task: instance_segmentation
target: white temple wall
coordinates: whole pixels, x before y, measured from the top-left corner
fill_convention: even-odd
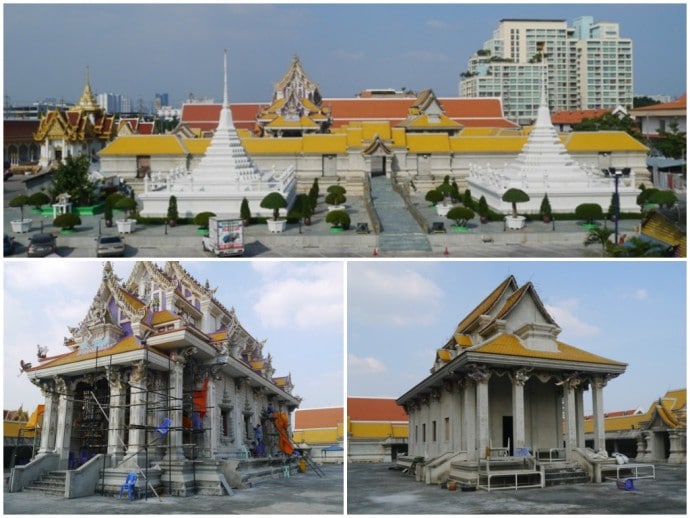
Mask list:
[[[526,430],[526,446],[531,448],[534,453],[539,448],[551,448],[562,447],[562,435],[560,429],[562,425],[562,406],[561,397],[558,390],[551,381],[544,383],[533,377],[525,384]]]
[[[504,442],[503,437],[504,433],[512,434],[512,429],[503,431],[503,417],[512,417],[512,388],[509,377],[505,376],[500,377],[493,375],[489,383],[489,416],[490,446],[495,447],[508,446]]]

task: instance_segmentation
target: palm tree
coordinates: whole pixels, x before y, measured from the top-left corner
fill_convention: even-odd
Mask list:
[[[606,256],[607,250],[613,246],[613,244],[609,238],[615,231],[605,228],[597,227],[597,228],[590,229],[585,239],[584,244],[586,246],[598,244],[602,246],[602,257]]]

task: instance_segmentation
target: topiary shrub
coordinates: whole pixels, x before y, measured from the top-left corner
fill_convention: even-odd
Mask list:
[[[351,222],[350,216],[346,211],[340,210],[334,210],[329,212],[326,216],[326,222],[329,223],[335,227],[345,230],[349,229]]]
[[[244,197],[241,203],[240,210],[240,216],[245,226],[249,225],[251,218],[251,212],[250,208],[249,203],[246,197]]]
[[[169,202],[167,212],[167,218],[169,226],[175,226],[179,217],[177,202],[176,196],[170,195]]]
[[[72,230],[76,226],[81,224],[81,219],[77,214],[71,213],[64,213],[57,216],[53,221],[53,226],[67,230]]]
[[[260,207],[273,210],[273,218],[276,222],[279,217],[279,213],[280,209],[287,207],[287,201],[280,192],[275,191],[266,195],[262,200],[260,204]]]
[[[50,203],[51,199],[45,192],[40,191],[31,195],[28,200],[30,205],[32,205],[35,209],[40,210],[43,205]]]
[[[341,205],[345,203],[347,199],[343,193],[339,192],[329,192],[326,196],[324,200],[328,205],[336,206]]]
[[[207,210],[206,212],[202,212],[197,214],[193,219],[193,223],[203,229],[208,228],[209,224],[209,218],[216,216],[216,214]]]
[[[436,189],[432,189],[426,193],[425,198],[426,201],[431,203],[435,205],[440,202],[443,201],[444,197],[443,193]]]
[[[510,188],[504,193],[502,197],[502,201],[506,202],[511,203],[512,207],[512,217],[515,218],[517,217],[517,209],[516,204],[526,202],[530,200],[529,195],[525,192],[519,189],[515,188]]]
[[[595,203],[585,203],[577,206],[575,210],[575,216],[579,219],[583,220],[590,225],[594,224],[595,220],[603,218],[603,210],[601,206]]]
[[[474,218],[475,214],[473,210],[467,207],[463,206],[455,206],[450,209],[447,214],[446,217],[456,222],[456,225],[460,227],[465,227],[468,221]]]

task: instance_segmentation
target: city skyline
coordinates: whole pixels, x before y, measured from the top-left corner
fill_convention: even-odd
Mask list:
[[[95,93],[110,93],[130,97],[134,106],[152,101],[156,92],[168,92],[174,107],[188,97],[222,99],[222,50],[228,48],[230,101],[235,102],[269,102],[273,85],[286,71],[294,54],[299,56],[308,75],[318,83],[325,98],[351,97],[366,88],[433,89],[439,97],[457,97],[459,77],[472,54],[488,40],[503,18],[565,19],[570,26],[574,17],[590,15],[596,20],[619,23],[621,37],[633,39],[634,95],[667,95],[675,98],[685,92],[685,4],[509,4],[373,4],[251,4],[194,5],[178,4],[4,4],[4,98],[16,106],[50,98],[75,102],[81,93],[87,72]],[[32,37],[28,39],[21,20],[32,20]],[[663,39],[651,28],[663,28]],[[40,81],[26,79],[32,77],[40,70]]]

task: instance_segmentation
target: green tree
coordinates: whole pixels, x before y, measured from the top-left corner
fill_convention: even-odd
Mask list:
[[[502,201],[506,202],[511,203],[512,207],[512,217],[515,218],[517,217],[517,208],[516,204],[526,202],[530,200],[529,195],[525,192],[519,189],[515,188],[509,188],[502,196]]]
[[[51,199],[45,192],[39,191],[29,196],[29,204],[35,208],[40,210],[43,205],[50,203]]]
[[[471,208],[460,205],[451,208],[448,212],[446,216],[449,219],[455,221],[457,226],[464,227],[470,219],[473,219],[475,215],[473,210]]]
[[[125,219],[128,219],[132,211],[136,210],[137,205],[136,201],[132,198],[127,196],[122,196],[115,202],[114,208],[125,211],[126,216]]]
[[[65,193],[69,194],[73,203],[82,206],[94,205],[97,196],[96,191],[96,184],[88,178],[89,159],[85,156],[81,156],[77,157],[69,156],[58,168],[53,175],[52,179],[51,196],[54,200],[59,195]]]
[[[341,228],[345,230],[349,229],[351,222],[350,217],[346,211],[342,210],[333,210],[328,213],[325,218],[327,223],[329,223],[335,227]]]
[[[575,210],[575,216],[579,219],[585,220],[589,224],[593,224],[595,220],[599,219],[603,219],[603,210],[599,204],[595,203],[585,203],[577,206]]]
[[[619,116],[609,112],[597,118],[587,118],[578,123],[572,125],[572,130],[585,132],[598,131],[624,131],[639,141],[643,141],[644,139],[636,123],[629,115]]]
[[[248,225],[251,220],[251,212],[248,200],[245,196],[241,202],[240,211],[240,217],[242,220],[244,225]]]
[[[64,213],[59,215],[53,220],[53,224],[55,227],[62,228],[68,230],[72,230],[76,226],[81,224],[81,219],[77,214],[71,213]]]
[[[545,221],[549,220],[552,216],[552,209],[550,204],[550,200],[548,199],[548,195],[545,193],[541,203],[539,212],[542,217]]]
[[[333,192],[329,192],[326,196],[324,200],[327,204],[335,206],[344,204],[347,199],[345,195],[340,192],[337,191]]]
[[[656,204],[660,206],[669,208],[673,206],[677,201],[677,197],[673,191],[667,190],[658,190],[648,197],[648,202]]]
[[[168,223],[173,226],[176,225],[179,216],[177,204],[177,199],[175,195],[170,195],[169,202],[167,211],[167,215]]]
[[[651,144],[659,153],[668,158],[680,159],[685,156],[687,147],[687,141],[686,132],[680,130],[677,123],[671,123],[669,132],[661,128],[657,130],[659,136],[654,138]]]
[[[432,189],[426,193],[425,198],[426,201],[431,203],[435,205],[440,202],[443,201],[444,197],[443,193],[442,193],[437,189]]]
[[[279,218],[279,213],[280,209],[287,207],[287,201],[282,194],[276,191],[274,191],[269,193],[264,197],[260,203],[261,208],[269,209],[273,210],[273,218],[276,222]]]
[[[311,217],[313,213],[312,203],[309,194],[301,193],[296,196],[293,206],[288,216],[289,217],[303,220],[305,225],[311,225]]]
[[[9,203],[10,207],[19,208],[20,210],[21,219],[24,220],[23,210],[24,206],[30,204],[28,195],[22,195],[15,196]]]
[[[478,206],[477,211],[483,223],[488,219],[490,211],[489,210],[488,204],[483,194],[478,201]]]
[[[208,211],[204,211],[195,215],[193,219],[193,223],[203,229],[208,228],[210,218],[216,216],[216,214],[212,212]]]

